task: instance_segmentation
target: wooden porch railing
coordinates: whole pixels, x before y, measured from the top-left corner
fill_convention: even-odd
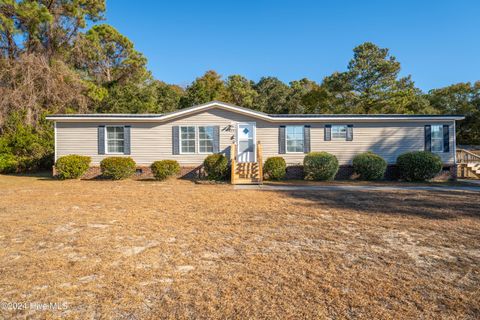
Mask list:
[[[474,165],[480,162],[480,156],[467,150],[463,149],[456,149],[457,171],[457,176],[461,178],[480,178],[478,171],[478,166]]]
[[[263,151],[261,143],[257,141],[256,150],[256,162],[252,164],[253,163],[244,163],[238,164],[237,160],[237,145],[234,143],[231,144],[230,151],[231,179],[231,184],[235,184],[239,183],[246,184],[244,183],[261,184],[263,181]],[[245,165],[248,165],[248,172],[246,178],[243,172],[241,178],[239,173],[237,173],[237,170],[245,170]],[[247,180],[251,178],[251,181]]]
[[[457,163],[460,164],[465,164],[475,162],[480,162],[480,155],[478,155],[467,150],[463,149],[457,149],[456,151]]]
[[[262,156],[263,149],[261,144],[259,140],[257,143],[257,155],[258,171],[258,175],[259,183],[262,184],[263,182],[263,154]]]

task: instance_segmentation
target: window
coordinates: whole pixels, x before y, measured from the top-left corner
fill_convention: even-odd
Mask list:
[[[287,126],[286,129],[286,151],[290,153],[302,152],[303,154],[304,150],[304,127],[302,126]]]
[[[124,152],[124,127],[122,126],[107,126],[106,129],[107,133],[107,137],[106,141],[107,145],[107,153],[112,153],[114,154],[119,153],[123,154]]]
[[[332,135],[332,139],[337,140],[346,140],[347,132],[347,126],[345,125],[332,125],[332,129],[331,133]]]
[[[434,152],[443,152],[443,126],[441,125],[432,125],[431,128],[431,151]]]
[[[180,128],[180,139],[181,153],[213,153],[214,130],[213,126],[184,126]],[[196,150],[198,145],[198,151]]]
[[[202,153],[213,153],[213,144],[214,128],[212,127],[200,126],[199,128],[198,126],[199,140],[199,152]]]
[[[180,132],[181,138],[180,136],[181,153],[195,153],[196,151],[196,127],[194,126],[186,126],[184,127],[180,127]]]

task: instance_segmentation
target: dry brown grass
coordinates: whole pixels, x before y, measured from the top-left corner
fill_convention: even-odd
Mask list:
[[[67,318],[312,318],[409,319],[426,318],[474,319],[480,317],[480,216],[479,193],[407,192],[356,192],[334,191],[291,192],[239,191],[225,185],[196,185],[187,181],[152,182],[148,181],[56,181],[32,177],[0,176],[0,297],[2,301],[68,302],[68,309],[61,311],[20,311],[0,310],[0,317]]]

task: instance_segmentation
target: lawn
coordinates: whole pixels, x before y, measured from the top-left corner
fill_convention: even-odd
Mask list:
[[[331,191],[276,191],[235,190],[229,185],[197,185],[188,181],[57,181],[42,177],[0,176],[0,299],[6,302],[60,303],[62,307],[55,310],[22,310],[0,309],[0,318],[83,318],[245,318],[284,319],[288,318],[427,319],[478,319],[480,315],[480,193],[431,191],[361,192]]]

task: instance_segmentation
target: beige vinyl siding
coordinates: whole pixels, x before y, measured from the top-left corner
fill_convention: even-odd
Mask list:
[[[311,151],[325,151],[335,154],[339,160],[340,164],[350,164],[354,155],[366,151],[373,151],[381,156],[390,163],[395,163],[396,158],[403,152],[424,149],[424,124],[450,124],[450,153],[439,153],[445,163],[453,163],[453,121],[447,122],[390,122],[386,123],[372,122],[359,122],[285,123],[272,123],[221,109],[212,109],[191,115],[165,122],[57,122],[57,158],[69,154],[78,154],[92,156],[92,165],[98,165],[101,160],[110,155],[98,155],[97,148],[97,126],[102,125],[131,125],[131,156],[139,165],[148,165],[157,160],[168,159],[176,159],[181,165],[188,166],[200,165],[206,156],[205,154],[188,154],[172,155],[172,126],[192,125],[197,126],[204,126],[220,125],[220,151],[228,155],[229,148],[235,136],[235,126],[237,122],[256,122],[257,129],[256,137],[263,145],[263,155],[265,159],[271,156],[278,156],[278,126],[283,125],[303,125],[307,124],[311,126]],[[324,141],[324,124],[353,124],[353,141]],[[299,153],[291,154],[287,153],[282,155],[289,164],[297,164],[303,161],[304,154]]]

